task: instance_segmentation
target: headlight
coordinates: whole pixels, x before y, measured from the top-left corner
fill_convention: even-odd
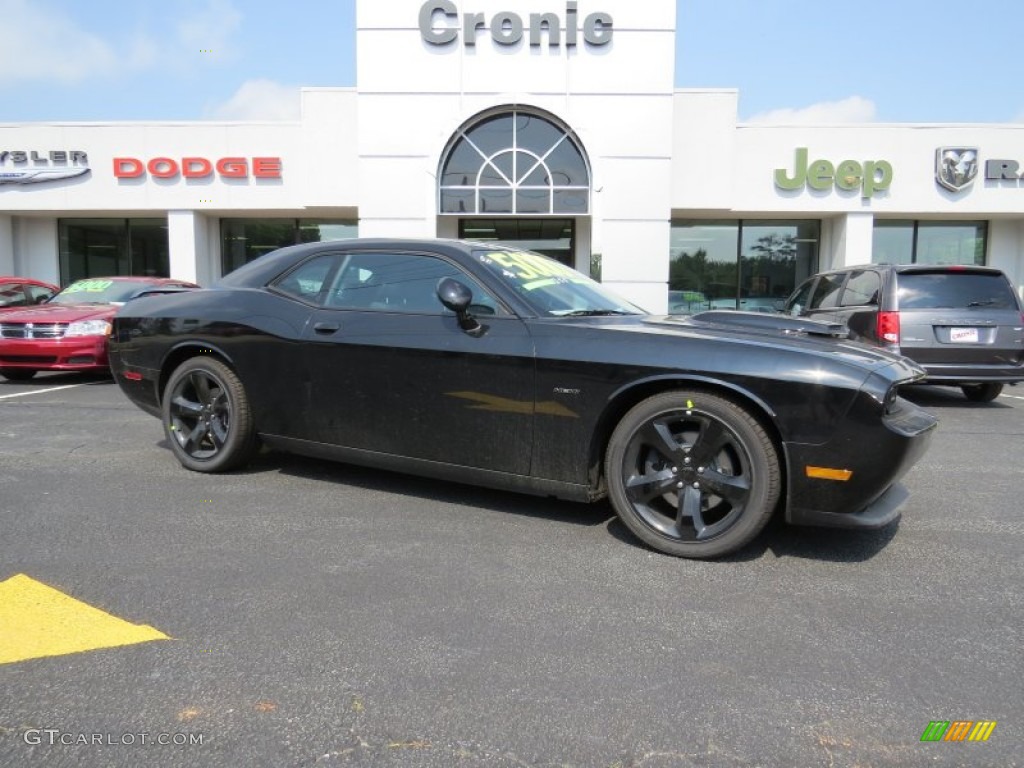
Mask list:
[[[109,336],[112,329],[111,322],[104,320],[89,320],[85,321],[79,321],[70,323],[65,332],[64,337],[91,336]]]

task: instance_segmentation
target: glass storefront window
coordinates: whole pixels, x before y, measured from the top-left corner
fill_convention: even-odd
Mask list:
[[[82,278],[127,275],[169,277],[169,249],[166,219],[153,218],[143,219],[81,219],[59,219],[58,229],[61,282],[66,284]]]
[[[919,263],[948,265],[952,264],[975,265],[984,265],[987,248],[987,222],[916,221],[912,220],[877,220],[874,225],[872,262],[876,263],[899,264]]]
[[[223,275],[228,273],[257,258],[278,248],[302,243],[336,241],[358,237],[358,224],[354,221],[340,220],[286,219],[221,219],[221,249]]]
[[[709,309],[742,309],[752,311],[772,311],[805,279],[817,270],[820,223],[816,221],[676,221],[672,222],[669,289],[669,312],[679,314],[687,314]]]
[[[458,131],[446,153],[440,169],[439,210],[441,214],[528,215],[588,214],[589,210],[590,188],[590,172],[582,150],[571,132],[543,116],[522,110],[511,111],[490,116]]]

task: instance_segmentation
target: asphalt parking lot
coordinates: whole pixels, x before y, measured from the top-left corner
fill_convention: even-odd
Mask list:
[[[0,383],[0,583],[20,574],[130,623],[154,627],[169,638],[0,664],[0,765],[91,766],[573,766],[604,768],[683,766],[1014,766],[1022,764],[1024,596],[1024,387],[1011,388],[992,405],[971,405],[954,390],[920,388],[911,397],[942,419],[930,452],[905,480],[913,495],[900,523],[872,533],[772,527],[743,553],[718,562],[691,562],[653,553],[635,542],[605,504],[587,506],[459,486],[267,452],[248,470],[218,477],[188,473],[171,457],[157,421],[133,407],[109,380],[50,374],[26,384]],[[921,742],[931,721],[996,721],[986,742]]]

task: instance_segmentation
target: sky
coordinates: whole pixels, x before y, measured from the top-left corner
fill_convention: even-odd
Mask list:
[[[0,48],[0,123],[135,120],[297,120],[300,86],[355,86],[354,0],[0,0],[5,41]],[[726,87],[738,89],[740,121],[818,124],[872,122],[921,123],[1024,123],[1024,0],[976,0],[971,4],[950,0],[677,0],[675,83],[678,88]],[[580,0],[581,14],[590,6],[600,11],[601,0]],[[561,0],[552,0],[552,9],[561,10]]]

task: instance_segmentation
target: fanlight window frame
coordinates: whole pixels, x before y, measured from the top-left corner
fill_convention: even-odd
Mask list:
[[[501,108],[478,115],[458,129],[449,142],[439,167],[437,194],[438,213],[442,216],[501,216],[558,217],[590,215],[592,176],[587,154],[573,131],[554,117],[536,110],[517,108]],[[474,140],[474,134],[502,118],[511,118],[511,140],[493,149],[482,148],[483,141]],[[467,150],[477,158],[475,175],[458,172],[467,183],[455,184],[445,183],[451,165],[458,152]],[[520,141],[522,118],[542,121],[548,135],[558,137],[538,145]],[[556,152],[561,153],[561,168],[569,162],[572,172],[582,177],[582,183],[555,183],[555,177],[568,175],[550,166]],[[503,196],[510,198],[510,206],[494,208],[495,199]],[[537,203],[543,199],[547,202],[542,206]],[[511,174],[507,172],[511,158]]]

